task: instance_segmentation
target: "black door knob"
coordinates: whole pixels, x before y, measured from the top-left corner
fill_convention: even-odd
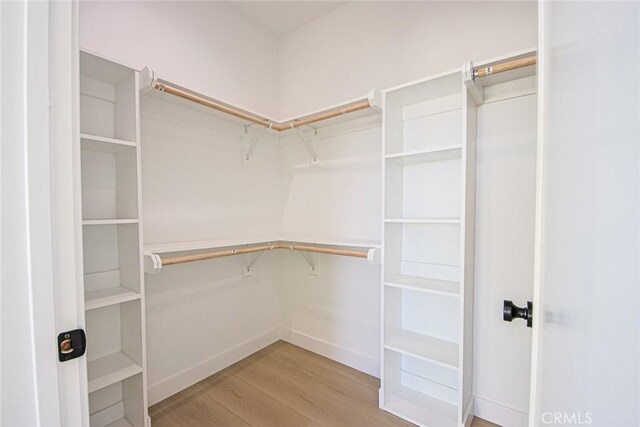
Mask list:
[[[513,302],[509,300],[504,300],[503,307],[503,320],[510,322],[515,318],[519,318],[526,319],[527,323],[527,327],[532,327],[532,319],[533,313],[532,302],[530,301],[527,302],[527,307],[519,307],[513,304]]]

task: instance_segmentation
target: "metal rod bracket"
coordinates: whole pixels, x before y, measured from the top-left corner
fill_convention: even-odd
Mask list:
[[[309,274],[314,276],[318,276],[318,267],[317,258],[311,254],[307,252],[300,252],[301,255],[306,261],[309,266]]]
[[[243,126],[242,147],[242,158],[243,162],[249,162],[261,140],[263,135],[263,130],[266,128],[259,128],[257,134],[251,135],[250,130],[251,124]]]
[[[463,81],[469,92],[473,98],[476,104],[484,104],[484,88],[480,80],[476,74],[472,61],[466,61],[462,67]]]
[[[255,252],[257,253],[243,256],[243,277],[245,278],[253,276],[253,267],[258,259],[261,257],[264,252]]]
[[[296,129],[302,140],[303,140],[308,151],[311,159],[311,166],[319,166],[319,160],[318,156],[313,147],[312,142],[312,138],[305,134],[303,130],[299,126],[294,129]],[[310,125],[308,125],[314,129],[314,133],[313,137],[317,137],[318,133],[318,128]]]

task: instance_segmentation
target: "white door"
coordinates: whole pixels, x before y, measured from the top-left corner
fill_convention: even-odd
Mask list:
[[[640,278],[639,270],[640,174],[640,4],[636,2],[545,2],[540,5],[539,38],[540,61],[539,66],[539,148],[536,282],[534,292],[534,341],[530,422],[532,426],[590,424],[600,426],[640,425],[640,320],[639,316]]]
[[[86,362],[81,358],[63,363],[58,362],[57,333],[84,326],[82,295],[77,293],[82,275],[81,260],[78,200],[74,182],[79,182],[72,166],[72,157],[79,154],[77,129],[77,56],[75,4],[70,2],[16,2],[0,2],[1,39],[1,93],[0,124],[2,139],[0,159],[1,181],[1,269],[2,285],[0,293],[0,426],[65,426],[88,425],[86,383]]]

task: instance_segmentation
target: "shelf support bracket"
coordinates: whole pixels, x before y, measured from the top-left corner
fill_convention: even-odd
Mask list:
[[[263,252],[257,252],[253,254],[248,256],[245,256],[243,262],[243,277],[245,278],[253,276],[253,267],[260,257],[262,256]]]
[[[249,131],[252,124],[243,126],[243,135],[242,139],[243,143],[243,162],[249,162],[254,152],[261,140],[263,128],[260,129],[257,135],[251,136]]]
[[[474,69],[472,61],[467,61],[462,67],[463,81],[469,92],[473,98],[475,102],[479,105],[484,103],[484,89],[481,82],[475,77],[474,73]]]
[[[318,276],[318,268],[317,259],[310,254],[311,253],[304,252],[300,252],[301,255],[305,260],[309,266],[309,274],[314,276]]]
[[[307,136],[300,127],[295,127],[299,135],[304,142],[307,149],[311,158],[311,166],[319,166],[319,159],[312,145],[312,138]],[[313,128],[314,132],[314,137],[317,137],[318,133],[318,128],[310,125],[309,126]],[[292,126],[293,128],[293,121]]]

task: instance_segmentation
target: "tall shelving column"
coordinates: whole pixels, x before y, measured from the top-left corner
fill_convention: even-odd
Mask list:
[[[470,424],[472,355],[474,219],[475,215],[475,107],[463,84],[461,72],[452,72],[385,91],[383,122],[384,126],[383,196],[384,204],[382,287],[382,331],[380,407],[416,424],[426,426],[459,426]]]
[[[142,427],[148,425],[146,382],[146,354],[141,187],[140,164],[140,133],[138,71],[86,52],[80,52],[80,65],[81,184],[83,224],[83,255],[89,403],[90,421],[92,427],[115,426],[129,426]]]

